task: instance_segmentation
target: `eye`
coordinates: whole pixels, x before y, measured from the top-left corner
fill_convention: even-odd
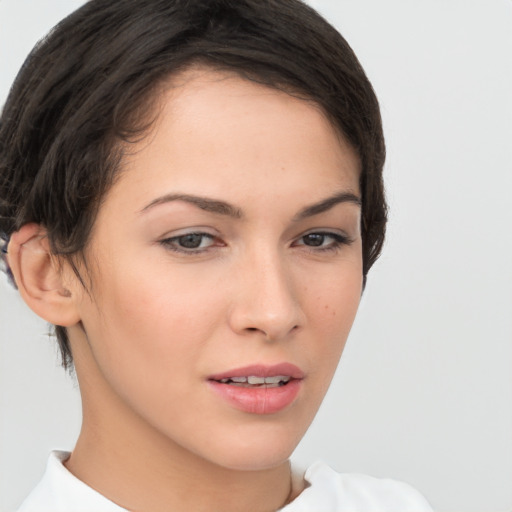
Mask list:
[[[176,252],[191,253],[200,253],[215,245],[216,240],[214,236],[208,233],[198,232],[194,232],[164,239],[159,242],[166,248]]]
[[[326,240],[330,240],[328,236],[322,233],[311,233],[307,235],[306,235],[302,238],[304,242],[304,245],[312,246],[316,247],[321,246],[323,246]]]
[[[297,240],[294,245],[301,246],[305,246],[310,249],[318,251],[335,250],[344,245],[349,245],[353,241],[347,236],[339,233],[331,232],[325,232],[321,231],[319,232],[311,232],[304,235]]]

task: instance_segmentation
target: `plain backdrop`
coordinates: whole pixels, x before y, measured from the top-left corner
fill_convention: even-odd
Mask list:
[[[408,481],[424,493],[437,511],[503,512],[512,510],[512,16],[512,0],[310,0],[311,4],[327,17],[350,42],[380,97],[389,153],[385,171],[390,207],[389,235],[383,256],[371,272],[360,310],[335,380],[319,414],[293,458],[302,466],[321,458],[340,471],[361,472]],[[80,424],[80,401],[76,383],[59,368],[55,342],[47,337],[47,325],[35,318],[1,276],[0,281],[0,511],[12,511],[42,475],[49,449],[72,449]],[[62,17],[83,3],[79,0],[0,0],[0,104],[4,101],[17,70],[33,45]]]

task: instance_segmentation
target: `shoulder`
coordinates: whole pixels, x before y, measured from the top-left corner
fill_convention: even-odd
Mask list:
[[[309,467],[304,474],[304,478],[309,485],[291,504],[284,508],[282,512],[300,512],[308,510],[321,510],[328,512],[431,512],[432,510],[428,503],[422,495],[408,484],[394,480],[377,478],[362,474],[338,473],[324,463],[318,462]]]

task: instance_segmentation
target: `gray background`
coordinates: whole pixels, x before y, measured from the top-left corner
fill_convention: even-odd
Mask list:
[[[311,4],[335,24],[356,51],[380,98],[388,144],[386,179],[391,209],[389,235],[384,255],[371,273],[361,308],[335,381],[318,416],[294,457],[303,466],[320,457],[340,471],[356,471],[406,480],[422,491],[438,511],[493,512],[512,510],[512,95],[512,1],[504,0],[310,0]],[[49,449],[71,449],[80,428],[80,407],[77,386],[57,365],[57,353],[45,325],[31,314],[1,276],[0,285],[0,511],[11,511],[41,476]],[[32,45],[62,17],[83,2],[76,0],[0,0],[0,104],[4,101],[15,74]]]

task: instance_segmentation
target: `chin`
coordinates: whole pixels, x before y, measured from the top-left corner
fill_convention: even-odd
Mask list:
[[[284,450],[280,448],[273,451],[268,449],[264,450],[259,449],[255,450],[254,449],[236,453],[230,454],[225,453],[220,456],[220,460],[216,460],[216,464],[229,470],[244,471],[262,471],[278,467],[287,461],[293,452],[293,450]]]
[[[219,439],[215,444],[208,458],[217,464],[228,469],[246,471],[253,471],[264,470],[277,467],[287,461],[295,449],[304,433],[298,433],[295,429],[287,428],[283,425],[279,425],[278,428],[269,428],[268,424],[255,429],[238,429]]]

